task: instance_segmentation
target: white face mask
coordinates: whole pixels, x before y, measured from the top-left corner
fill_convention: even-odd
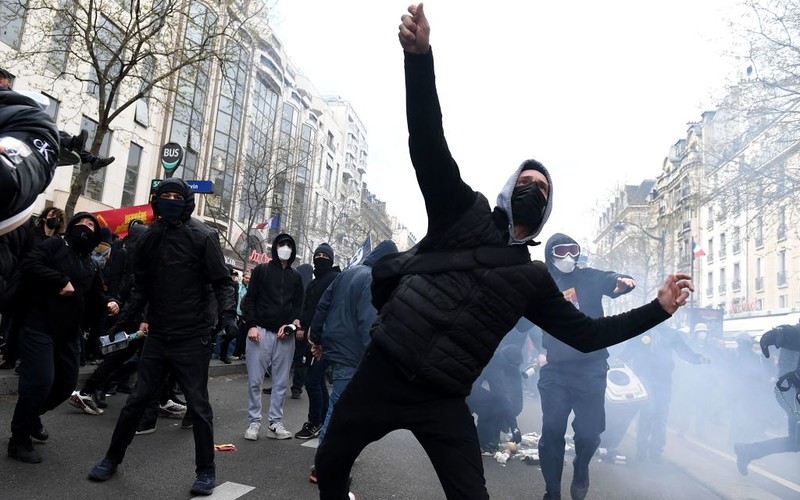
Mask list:
[[[576,263],[574,257],[568,256],[562,259],[555,259],[553,262],[554,267],[558,270],[563,273],[569,273],[573,272]]]
[[[277,251],[278,258],[281,260],[286,261],[290,259],[292,252],[292,250],[290,246],[286,245],[278,248]]]

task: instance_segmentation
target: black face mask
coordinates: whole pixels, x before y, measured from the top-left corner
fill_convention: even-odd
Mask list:
[[[57,230],[61,225],[61,221],[58,217],[54,217],[52,218],[47,218],[45,222],[46,226],[50,229]]]
[[[65,239],[70,247],[74,248],[78,253],[84,255],[88,254],[96,247],[96,243],[94,231],[86,226],[82,225],[75,225],[68,229]]]
[[[511,200],[511,205],[513,221],[513,225],[520,225],[534,230],[538,228],[542,221],[547,204],[547,200],[540,190],[537,184],[532,183],[527,185],[515,187],[512,193]]]
[[[161,217],[169,226],[177,226],[181,220],[185,208],[186,200],[177,200],[162,198],[157,198],[156,201],[157,215]]]
[[[313,259],[314,271],[314,275],[318,276],[331,269],[333,265],[332,260],[325,258],[319,258]]]

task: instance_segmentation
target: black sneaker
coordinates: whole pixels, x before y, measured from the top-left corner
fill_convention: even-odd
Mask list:
[[[93,172],[101,169],[107,166],[115,161],[115,157],[96,157],[92,160],[90,164],[90,168]]]
[[[142,435],[151,434],[156,431],[156,423],[149,424],[149,423],[140,422],[134,435]]]
[[[577,480],[573,479],[570,488],[570,493],[572,500],[584,500],[588,492],[589,486],[589,481],[588,477],[584,480]]]
[[[319,436],[321,428],[310,423],[311,422],[307,422],[303,424],[302,429],[295,434],[295,438],[304,440],[314,438]]]
[[[292,391],[291,394],[291,399],[300,399],[301,397],[302,392],[298,391]]]
[[[78,135],[73,136],[71,143],[67,149],[70,149],[78,153],[82,152],[85,148],[85,144],[88,138],[88,132],[86,129],[82,129]]]
[[[13,437],[9,440],[8,449],[8,457],[27,463],[36,464],[42,461],[41,455],[34,449],[30,438],[24,439],[17,439]]]
[[[184,415],[184,416],[181,423],[181,428],[184,429],[192,429],[193,427],[193,420],[190,415]]]
[[[227,357],[221,357],[219,358],[220,362],[224,363],[225,364],[231,364],[232,362],[229,358],[229,357],[225,356]]]
[[[196,478],[192,486],[191,490],[191,494],[207,496],[212,494],[215,487],[215,474],[212,472],[206,472],[204,473],[199,473]]]
[[[45,427],[40,423],[39,423],[38,427],[34,430],[30,432],[30,436],[38,441],[45,441],[49,438],[49,434]]]
[[[88,479],[93,481],[102,482],[107,480],[117,471],[117,464],[109,458],[105,458],[100,462],[93,466],[88,475]]]
[[[107,408],[106,398],[105,391],[101,390],[96,390],[93,395],[93,399],[97,407],[103,409]]]

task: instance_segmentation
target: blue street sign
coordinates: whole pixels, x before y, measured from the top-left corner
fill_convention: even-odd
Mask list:
[[[185,182],[189,185],[194,192],[200,194],[213,194],[213,182],[208,180],[186,180]]]

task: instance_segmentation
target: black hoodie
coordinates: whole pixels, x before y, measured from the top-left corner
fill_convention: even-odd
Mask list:
[[[99,306],[103,306],[112,300],[104,292],[99,270],[88,255],[79,253],[62,238],[54,237],[46,240],[29,252],[23,260],[21,270],[28,306],[25,317],[25,326],[48,334],[54,337],[68,339],[77,338],[86,306],[90,301]],[[95,222],[95,237],[98,242],[100,237],[98,220],[92,215],[83,211],[72,217],[67,226],[68,233],[78,220],[87,217]],[[75,290],[70,296],[60,296],[59,291],[65,287],[70,282]]]
[[[555,258],[552,253],[553,246],[563,244],[578,244],[575,240],[565,234],[555,233],[548,240],[545,246],[545,262],[551,275],[564,296],[586,315],[593,318],[599,318],[604,316],[602,304],[603,296],[615,298],[632,290],[628,289],[622,293],[614,293],[618,278],[631,278],[630,276],[608,271],[603,271],[589,267],[583,268],[575,267],[571,273],[565,273],[558,270],[554,265]],[[583,353],[557,339],[545,332],[543,336],[543,346],[547,351],[547,357],[548,363],[568,361],[588,362],[592,360],[604,360],[608,358],[608,350],[604,349],[589,353]]]
[[[252,270],[250,282],[241,307],[247,329],[258,326],[275,333],[281,326],[291,323],[294,319],[299,319],[304,293],[304,289],[300,275],[291,266],[296,256],[296,247],[294,239],[288,234],[283,233],[276,236],[273,241],[271,250],[272,258],[270,262],[258,265]],[[285,241],[290,242],[292,250],[287,266],[283,268],[277,254],[278,244]]]

